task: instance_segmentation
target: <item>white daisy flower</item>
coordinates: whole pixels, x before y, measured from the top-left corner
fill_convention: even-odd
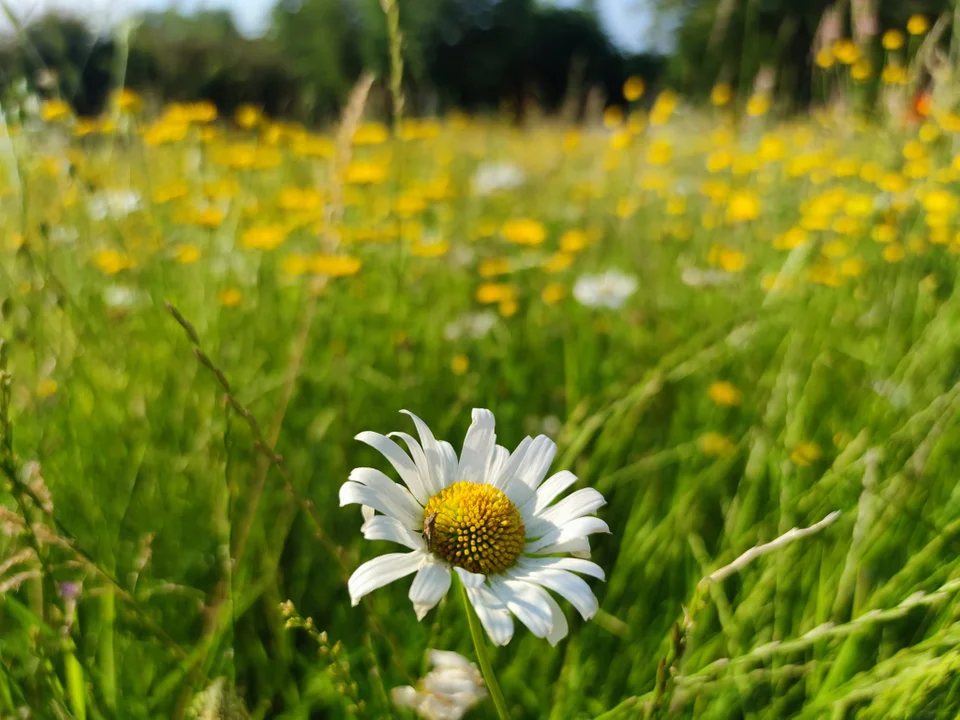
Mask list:
[[[475,705],[487,696],[482,676],[476,665],[457,653],[449,651],[429,650],[428,654],[432,669],[415,687],[409,686],[395,687],[390,694],[395,704],[413,709],[419,716],[428,720],[458,720]]]
[[[637,278],[614,270],[598,275],[586,275],[579,278],[575,284],[573,293],[576,299],[582,304],[589,307],[606,307],[612,309],[617,309],[621,307],[629,296],[635,292],[638,286]]]
[[[385,554],[359,566],[347,583],[354,606],[367,593],[416,572],[409,594],[419,620],[449,591],[452,570],[456,571],[483,626],[495,645],[507,645],[514,634],[514,615],[536,635],[555,644],[568,633],[566,617],[547,589],[568,600],[588,620],[598,610],[598,601],[580,574],[604,580],[602,568],[589,560],[589,535],[609,531],[607,524],[593,514],[606,502],[598,491],[588,488],[578,490],[558,502],[553,502],[578,479],[567,470],[545,479],[557,447],[547,436],[526,437],[513,453],[495,443],[494,416],[489,410],[475,408],[459,459],[451,444],[437,440],[423,420],[405,410],[417,426],[420,442],[404,432],[391,433],[406,443],[410,456],[389,437],[373,432],[361,432],[356,438],[382,452],[404,482],[402,486],[374,468],[356,468],[340,490],[340,505],[357,504],[365,505],[362,532],[367,540],[389,540],[408,547],[410,552]]]
[[[472,186],[476,195],[485,196],[496,192],[513,190],[521,186],[525,180],[525,174],[522,168],[514,163],[506,162],[498,162],[496,163],[484,163],[476,169],[472,178]]]

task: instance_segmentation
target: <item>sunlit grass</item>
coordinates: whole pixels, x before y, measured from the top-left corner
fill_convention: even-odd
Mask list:
[[[418,625],[402,587],[389,586],[350,609],[345,576],[371,553],[359,540],[359,512],[337,508],[337,491],[352,467],[379,462],[352,436],[401,428],[398,409],[410,408],[429,421],[439,437],[461,437],[472,407],[492,408],[505,445],[544,431],[560,444],[559,463],[609,500],[600,513],[614,532],[593,544],[608,581],[595,586],[602,613],[589,625],[570,614],[571,635],[555,650],[523,630],[493,658],[507,701],[516,717],[633,717],[642,708],[699,717],[818,717],[843,706],[869,717],[953,717],[956,711],[956,598],[958,345],[956,116],[883,117],[868,125],[841,113],[777,123],[758,100],[736,122],[723,107],[695,110],[663,94],[646,114],[639,106],[605,116],[606,128],[576,130],[545,123],[520,130],[490,119],[405,120],[396,139],[383,124],[360,124],[351,140],[269,120],[251,108],[219,121],[212,105],[171,106],[153,117],[128,95],[107,121],[76,120],[59,104],[8,130],[0,220],[0,334],[9,357],[12,441],[0,556],[1,713],[24,706],[88,717],[173,717],[218,676],[259,717],[386,716],[389,688],[415,683],[428,647],[472,652],[459,604],[446,601]],[[816,534],[772,548],[713,582],[699,581],[754,547],[835,512],[841,516]],[[315,641],[285,631],[279,603],[289,599],[311,622]],[[196,337],[191,338],[164,307],[169,301]]]

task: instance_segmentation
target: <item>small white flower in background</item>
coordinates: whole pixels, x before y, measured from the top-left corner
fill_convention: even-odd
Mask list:
[[[477,168],[472,178],[473,191],[477,195],[484,196],[500,191],[516,189],[524,183],[525,179],[524,171],[517,165],[507,162],[485,163]]]
[[[142,208],[142,199],[140,194],[134,191],[124,190],[117,191],[107,191],[97,194],[88,201],[87,206],[88,213],[92,220],[102,220],[109,216],[117,218],[125,216]]]
[[[498,317],[495,313],[488,311],[464,314],[458,319],[447,324],[444,329],[444,336],[447,341],[454,341],[466,337],[476,339],[481,338],[488,334],[498,321]]]
[[[471,708],[487,696],[482,677],[476,665],[457,653],[448,651],[428,650],[432,670],[415,687],[405,686],[394,688],[391,692],[392,701],[399,706],[413,709],[419,716],[428,720],[458,720]]]
[[[589,307],[605,307],[613,309],[618,309],[623,305],[627,298],[635,292],[638,286],[638,280],[633,276],[614,270],[598,275],[585,275],[580,277],[575,284],[573,292],[575,298],[582,304]]]
[[[362,431],[356,438],[383,453],[405,483],[400,485],[375,468],[356,468],[339,491],[340,505],[357,504],[364,506],[363,536],[369,540],[388,540],[406,546],[412,552],[384,554],[361,565],[349,579],[348,587],[353,605],[371,591],[416,572],[409,594],[419,620],[435,607],[450,588],[452,568],[457,574],[485,630],[496,645],[507,645],[514,634],[514,615],[535,634],[555,645],[568,631],[566,616],[547,589],[568,600],[588,620],[598,610],[598,601],[579,573],[604,580],[603,569],[586,559],[590,555],[589,535],[609,531],[607,524],[593,514],[606,502],[600,493],[590,488],[579,489],[558,502],[553,502],[578,480],[570,471],[562,471],[545,480],[557,447],[547,436],[526,437],[512,454],[496,442],[494,415],[488,410],[475,408],[459,459],[451,444],[437,440],[423,420],[404,410],[414,420],[421,442],[400,431],[389,436]],[[409,455],[389,437],[398,437],[407,444]]]
[[[51,232],[51,241],[55,243],[64,245],[69,244],[74,244],[79,238],[79,232],[75,227],[58,225]]]
[[[121,285],[108,285],[102,292],[103,301],[106,306],[112,309],[126,309],[132,306],[137,302],[139,295],[137,291],[129,287]]]

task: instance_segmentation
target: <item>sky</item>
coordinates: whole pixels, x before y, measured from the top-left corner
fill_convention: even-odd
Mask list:
[[[52,10],[63,10],[92,19],[97,25],[108,26],[119,20],[143,10],[159,10],[173,8],[185,13],[200,9],[225,8],[230,10],[239,29],[247,35],[256,35],[262,32],[269,20],[269,13],[276,0],[6,0],[7,4],[22,21],[28,21]],[[652,15],[645,0],[597,0],[597,5],[604,28],[615,44],[628,51],[642,51],[662,47],[662,35],[654,31]],[[556,4],[564,6],[578,5],[578,0],[553,0]],[[0,27],[7,23],[5,19],[0,19]]]

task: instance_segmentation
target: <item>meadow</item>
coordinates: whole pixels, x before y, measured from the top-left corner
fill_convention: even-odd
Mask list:
[[[522,129],[497,118],[400,119],[395,127],[362,116],[367,85],[359,85],[340,125],[323,132],[269,119],[251,107],[225,118],[205,102],[148,110],[133,92],[120,92],[104,118],[79,118],[55,100],[5,126],[0,194],[0,334],[2,338],[0,601],[0,717],[77,718],[414,717],[390,701],[392,687],[417,684],[429,647],[475,657],[464,609],[454,592],[418,623],[401,580],[351,606],[346,578],[387,544],[363,542],[359,508],[339,506],[338,491],[355,466],[390,467],[354,437],[362,431],[413,431],[401,409],[411,409],[459,451],[473,408],[491,408],[504,446],[543,432],[560,446],[552,471],[567,469],[608,501],[598,512],[611,531],[594,537],[592,556],[607,578],[589,581],[601,609],[589,623],[568,611],[569,635],[554,648],[519,624],[511,644],[489,651],[510,715],[516,718],[953,718],[960,709],[958,626],[960,315],[959,116],[941,107],[910,109],[902,77],[885,73],[882,91],[901,101],[866,117],[855,111],[856,87],[829,109],[780,120],[764,95],[738,100],[723,86],[703,108],[664,90],[649,104],[637,80],[599,122],[576,127],[533,115]],[[831,72],[845,79],[857,64],[840,50]],[[468,717],[496,717],[488,700]]]

